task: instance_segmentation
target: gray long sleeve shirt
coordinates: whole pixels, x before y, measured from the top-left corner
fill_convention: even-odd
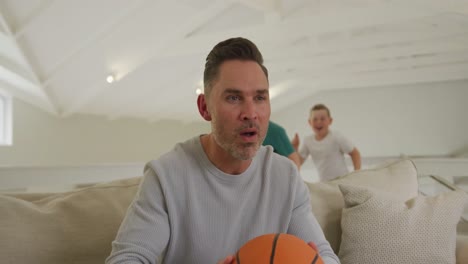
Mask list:
[[[164,263],[188,263],[213,264],[230,254],[234,254],[246,241],[261,235],[271,233],[288,233],[317,244],[321,256],[327,264],[335,264],[340,262],[333,252],[311,210],[308,190],[299,175],[294,164],[284,157],[274,154],[271,147],[261,147],[247,170],[239,175],[229,175],[219,170],[210,162],[203,149],[199,136],[177,145],[174,149],[157,160],[151,162],[146,165],[144,178],[135,199],[129,208],[115,240],[112,244],[112,252],[105,263],[156,263],[165,250]]]

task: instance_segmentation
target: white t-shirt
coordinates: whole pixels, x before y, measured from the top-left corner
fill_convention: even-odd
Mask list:
[[[346,174],[349,172],[346,165],[344,155],[349,153],[354,149],[354,145],[346,138],[337,132],[329,131],[326,137],[319,141],[315,139],[315,135],[311,135],[306,137],[300,149],[299,154],[304,160],[311,156],[316,167],[321,181],[327,181]]]

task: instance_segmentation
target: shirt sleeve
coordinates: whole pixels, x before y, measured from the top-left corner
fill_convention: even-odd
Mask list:
[[[297,182],[295,203],[290,224],[287,232],[301,238],[307,242],[313,242],[317,245],[320,255],[324,261],[325,264],[340,264],[339,259],[333,251],[328,241],[327,241],[319,224],[312,212],[309,193],[308,189],[302,180],[298,180]]]
[[[355,147],[353,143],[350,140],[339,133],[336,133],[336,138],[339,145],[341,151],[345,154],[347,154],[351,152]]]
[[[274,147],[276,148],[275,151],[279,154],[287,157],[288,156],[294,152],[294,149],[287,135],[285,130],[283,128],[279,128],[278,131],[276,138],[277,141]]]
[[[121,263],[130,264],[153,264],[160,259],[162,254],[168,243],[170,234],[167,210],[162,189],[158,178],[153,169],[147,168],[142,182],[134,200],[130,206],[117,234],[116,238],[112,244],[112,251],[110,255],[106,260],[105,264],[117,264]]]

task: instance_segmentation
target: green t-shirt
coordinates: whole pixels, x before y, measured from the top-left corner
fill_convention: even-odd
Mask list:
[[[269,121],[269,125],[268,129],[267,134],[264,141],[263,140],[263,145],[270,145],[274,148],[274,152],[287,157],[294,152],[294,149],[288,137],[284,128],[277,124],[271,121]]]

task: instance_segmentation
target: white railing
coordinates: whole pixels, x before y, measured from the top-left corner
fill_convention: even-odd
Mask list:
[[[142,176],[145,162],[137,162],[133,163],[99,164],[68,166],[0,166],[0,192],[7,190],[20,191],[35,191],[33,192],[59,190],[63,188],[83,184],[102,182],[138,176]],[[468,158],[459,159],[451,158],[412,158],[420,175],[437,175],[447,179],[448,182],[453,184],[455,181],[465,179],[458,176],[463,175],[468,175]],[[369,168],[393,161],[398,159],[398,157],[390,157],[366,158],[363,158],[363,169]],[[318,180],[313,164],[309,159],[301,170],[302,177],[308,181],[314,181]]]
[[[0,192],[20,191],[35,192],[47,192],[62,191],[73,187],[77,185],[88,184],[102,182],[138,176],[142,176],[145,163],[104,164],[87,165],[73,166],[28,166],[6,167],[0,167]]]

